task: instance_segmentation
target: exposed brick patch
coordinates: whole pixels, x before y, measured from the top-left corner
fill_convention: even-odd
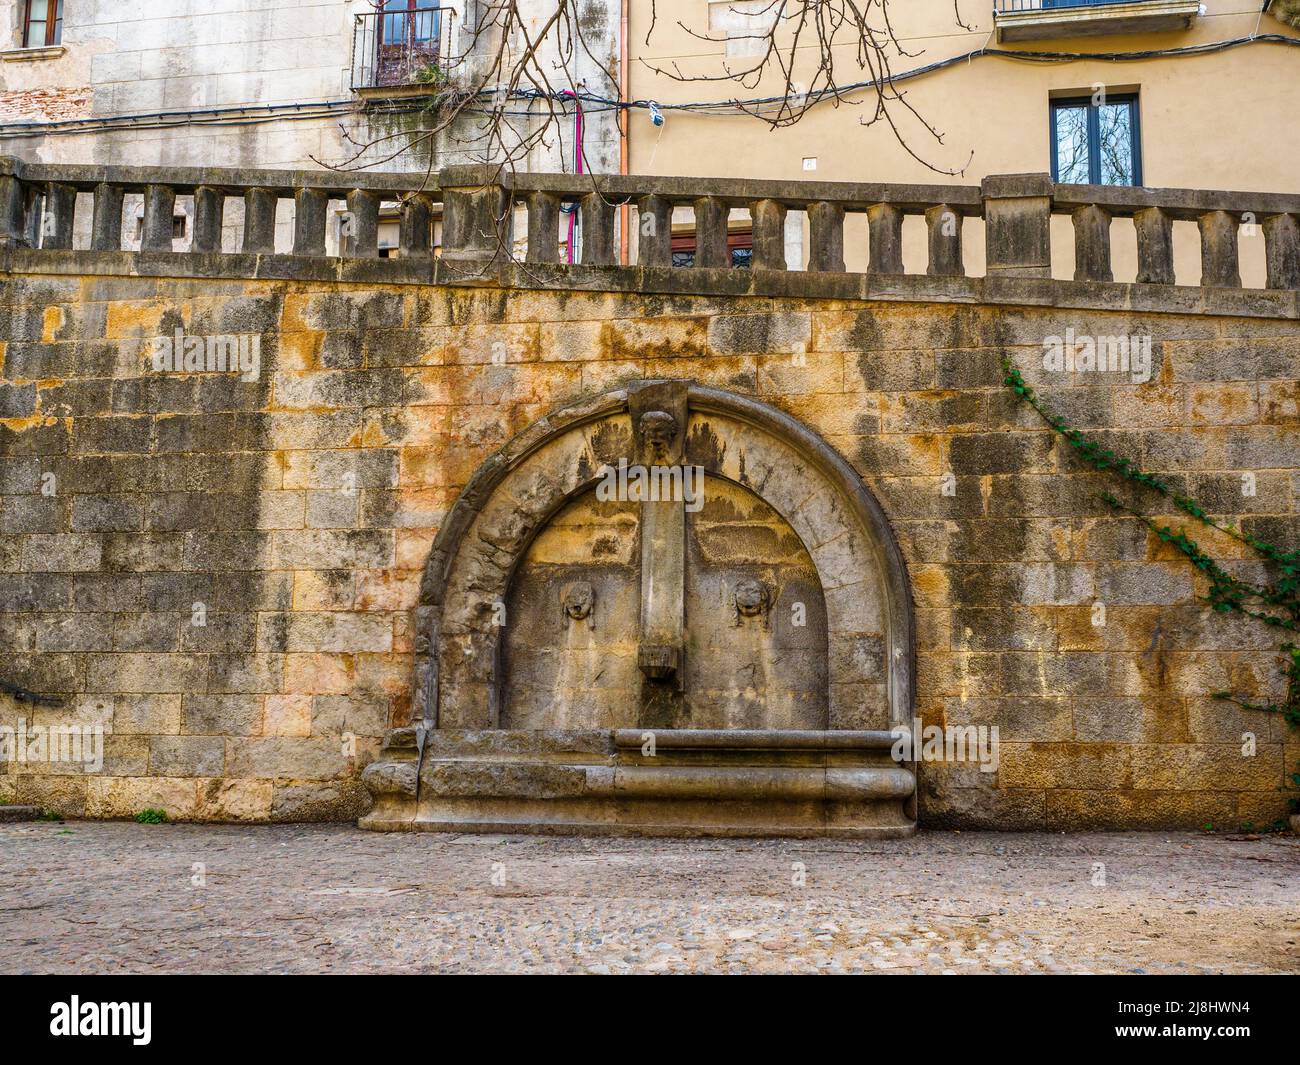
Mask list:
[[[90,115],[94,91],[90,86],[78,87],[57,87],[4,91],[0,93],[0,123],[51,121],[86,117]]]

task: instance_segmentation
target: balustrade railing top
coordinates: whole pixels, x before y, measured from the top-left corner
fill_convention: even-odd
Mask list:
[[[637,212],[635,262],[640,269],[708,270],[731,267],[728,233],[736,212],[749,211],[753,270],[787,270],[786,223],[790,211],[807,214],[807,271],[845,273],[846,215],[865,215],[867,274],[903,275],[903,223],[908,215],[923,218],[927,235],[926,275],[967,277],[962,248],[964,220],[982,223],[987,277],[1051,278],[1051,214],[1072,217],[1076,281],[1112,282],[1111,220],[1130,217],[1136,232],[1138,285],[1175,285],[1174,223],[1194,221],[1199,227],[1202,287],[1241,288],[1238,248],[1241,226],[1263,234],[1268,289],[1300,289],[1300,195],[1053,184],[1046,174],[994,175],[973,186],[513,173],[489,166],[453,167],[434,173],[369,174],[320,171],[62,165],[0,159],[0,247],[69,251],[77,241],[92,251],[121,251],[125,196],[141,197],[140,252],[214,256],[222,252],[228,198],[243,200],[237,250],[258,256],[274,255],[281,200],[293,201],[281,222],[292,234],[290,256],[325,257],[330,213],[335,210],[349,232],[344,250],[350,258],[377,258],[381,209],[387,203],[400,219],[400,257],[427,260],[439,254],[450,278],[518,255],[531,264],[561,264],[561,229],[567,212],[578,213],[582,266],[616,265],[616,211],[625,204]],[[693,266],[673,268],[673,225],[686,208],[693,214]],[[178,197],[188,199],[192,225],[183,251],[175,250],[174,214]],[[516,239],[515,223],[526,214],[526,240]],[[442,218],[442,243],[435,249],[434,222]]]

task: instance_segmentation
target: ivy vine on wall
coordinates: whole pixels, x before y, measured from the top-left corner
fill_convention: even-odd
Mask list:
[[[1277,578],[1266,585],[1243,580],[1226,571],[1180,528],[1176,531],[1107,491],[1100,496],[1109,506],[1140,521],[1162,541],[1177,548],[1209,582],[1209,593],[1202,597],[1216,613],[1237,613],[1287,633],[1300,633],[1300,551],[1287,551],[1248,535],[1235,526],[1210,516],[1200,505],[1157,476],[1144,472],[1129,460],[1089,439],[1056,413],[1029,386],[1008,355],[1002,358],[1005,384],[1074,450],[1083,463],[1122,481],[1161,494],[1177,510],[1244,545],[1276,568]],[[1282,671],[1287,678],[1286,699],[1280,703],[1260,703],[1223,691],[1213,693],[1213,697],[1247,709],[1282,715],[1291,727],[1300,728],[1300,646],[1288,639],[1281,644]],[[1300,790],[1300,765],[1290,776],[1292,786]],[[1300,799],[1290,798],[1291,810],[1300,813]]]

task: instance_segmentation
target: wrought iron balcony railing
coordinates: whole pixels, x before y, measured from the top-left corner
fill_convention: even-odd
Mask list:
[[[1148,0],[995,0],[995,11],[1000,14],[1014,12],[1047,10],[1091,6],[1104,6],[1148,2]]]
[[[454,53],[454,10],[450,8],[418,4],[411,0],[386,0],[383,10],[357,15],[354,26],[351,87],[355,90],[410,87],[439,84],[443,80]]]

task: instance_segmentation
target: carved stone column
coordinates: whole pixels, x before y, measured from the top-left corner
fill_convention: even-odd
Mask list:
[[[641,607],[638,664],[649,685],[646,699],[647,725],[670,726],[675,702],[668,692],[680,692],[683,679],[686,515],[684,499],[641,499]],[[634,432],[635,462],[653,472],[653,468],[682,465],[687,416],[687,390],[682,382],[658,382],[633,391],[628,397]]]

